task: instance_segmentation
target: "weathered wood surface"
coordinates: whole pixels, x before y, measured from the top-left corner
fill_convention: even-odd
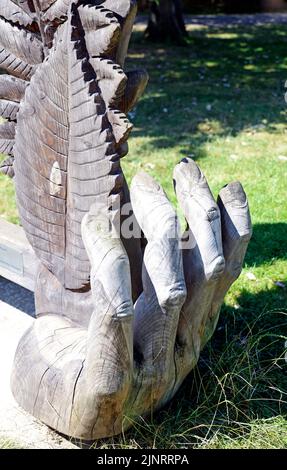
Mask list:
[[[121,26],[115,15],[107,15],[106,11],[90,5],[80,5],[76,8],[72,3],[67,20],[58,30],[58,36],[48,58],[36,72],[26,92],[17,120],[17,140],[14,148],[16,188],[19,211],[29,240],[43,264],[57,277],[64,287],[75,290],[84,288],[89,284],[90,264],[81,237],[81,220],[93,202],[104,206],[108,204],[110,194],[120,190],[123,182],[117,147],[126,141],[131,127],[126,117],[117,110],[117,102],[122,96],[127,79],[121,67],[112,62],[112,56],[116,55],[118,41],[114,44],[115,27],[119,31]],[[92,37],[92,31],[101,33],[102,41]],[[81,27],[86,33],[79,40]]]
[[[139,174],[132,182],[131,199],[137,220],[145,234],[148,242],[144,253],[143,292],[134,304],[132,297],[129,259],[114,225],[112,231],[106,230],[113,216],[94,205],[82,221],[82,236],[91,264],[91,292],[93,308],[87,327],[75,320],[58,315],[55,310],[43,313],[20,343],[16,356],[12,384],[15,395],[20,404],[49,425],[65,434],[90,439],[113,435],[130,425],[130,419],[160,407],[173,396],[187,374],[196,364],[200,351],[213,332],[218,319],[219,310],[227,290],[240,273],[247,245],[251,235],[251,227],[247,200],[240,183],[231,183],[220,192],[219,207],[215,202],[203,175],[193,161],[185,160],[175,168],[176,187],[180,203],[189,223],[191,243],[189,248],[181,249],[177,218],[161,187],[146,174]],[[45,288],[53,295],[54,287],[50,281]],[[201,233],[207,235],[203,241]]]
[[[39,265],[39,261],[29,243],[22,227],[9,223],[0,217],[0,275],[32,291],[35,289],[36,279]]]
[[[84,439],[94,439],[116,434],[130,426],[133,418],[159,408],[171,398],[199,358],[200,351],[215,329],[221,304],[228,289],[240,273],[247,245],[251,235],[251,223],[246,195],[239,183],[231,183],[222,190],[216,203],[203,174],[192,160],[185,159],[175,167],[174,176],[176,193],[189,227],[183,241],[175,212],[159,184],[143,172],[133,179],[130,194],[119,161],[128,151],[127,140],[132,127],[126,115],[142,94],[147,82],[147,74],[138,70],[126,74],[123,69],[136,8],[133,0],[80,1],[52,0],[38,1],[35,11],[30,10],[31,3],[25,0],[17,5],[33,22],[22,29],[8,18],[8,37],[0,36],[3,46],[20,61],[16,71],[10,62],[5,68],[17,78],[0,83],[0,99],[15,102],[3,109],[9,120],[0,129],[0,144],[14,161],[17,201],[22,225],[39,260],[35,294],[37,319],[22,338],[17,349],[11,383],[14,395],[20,405],[49,426],[67,435]],[[3,171],[12,173],[12,159],[4,164]],[[132,235],[122,229],[130,225],[135,229]],[[27,41],[31,41],[31,56],[27,52]],[[125,213],[128,203],[133,210]]]

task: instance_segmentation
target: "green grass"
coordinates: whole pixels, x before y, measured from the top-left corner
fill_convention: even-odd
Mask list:
[[[131,116],[135,126],[130,142],[130,153],[122,163],[129,182],[136,172],[142,169],[149,172],[161,182],[170,198],[176,204],[172,182],[173,167],[183,156],[192,155],[204,171],[215,195],[223,185],[230,181],[240,179],[248,195],[254,227],[254,233],[247,255],[243,273],[228,294],[215,335],[202,354],[197,368],[189,377],[173,401],[163,410],[145,419],[139,419],[132,430],[119,437],[95,443],[96,447],[146,447],[167,448],[190,447],[215,448],[287,448],[287,376],[286,372],[287,304],[287,184],[287,149],[286,105],[284,99],[284,85],[287,78],[287,35],[285,26],[219,28],[197,28],[191,31],[190,45],[185,48],[152,46],[145,43],[141,32],[135,32],[126,68],[147,68],[150,74],[150,82],[145,95]],[[17,218],[12,183],[2,176],[0,182],[0,212],[7,219],[15,222]]]
[[[14,441],[11,440],[4,437],[0,436],[0,450],[7,449],[18,449],[22,448],[21,445],[20,445]]]

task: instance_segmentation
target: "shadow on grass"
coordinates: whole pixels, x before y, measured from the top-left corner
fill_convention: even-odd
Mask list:
[[[253,233],[251,241],[249,245],[245,261],[246,265],[257,267],[267,262],[271,262],[276,259],[280,259],[282,260],[287,259],[287,251],[286,247],[287,239],[287,223],[264,223],[262,224],[255,224],[253,227]],[[286,281],[287,279],[287,272],[286,274]]]
[[[135,32],[126,68],[146,68],[150,75],[150,84],[132,119],[135,124],[134,137],[149,137],[151,148],[167,148],[180,145],[183,153],[192,152],[198,157],[204,157],[204,143],[218,137],[235,136],[244,131],[256,132],[261,129],[271,132],[276,132],[277,126],[285,125],[285,117],[284,86],[287,68],[286,53],[287,37],[286,28],[281,25],[262,25],[253,27],[229,26],[219,28],[211,27],[191,32],[189,47],[176,47],[146,44],[141,33]]]

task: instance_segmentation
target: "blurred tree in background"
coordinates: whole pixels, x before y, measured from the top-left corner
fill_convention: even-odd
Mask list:
[[[157,0],[149,2],[149,16],[146,34],[148,38],[154,41],[163,41],[170,40],[178,44],[183,44],[186,42],[187,32],[186,32],[183,14],[182,4],[181,0]]]
[[[207,13],[211,14],[222,13],[247,13],[266,12],[287,11],[287,0],[250,0],[246,1],[238,0],[182,0],[183,9],[185,13],[205,14]],[[148,11],[149,7],[152,2],[151,0],[138,0],[140,11]]]
[[[183,13],[204,14],[213,14],[220,13],[235,14],[246,13],[287,11],[287,0],[249,0],[245,2],[241,0],[138,0],[140,12],[149,12],[148,19],[148,25],[146,31],[146,35],[150,40],[163,42],[170,41],[179,44],[185,44],[187,37]]]

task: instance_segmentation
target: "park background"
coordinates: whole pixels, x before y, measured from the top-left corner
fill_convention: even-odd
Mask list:
[[[182,3],[185,13],[202,14],[211,13],[209,14],[224,13],[249,13],[270,12],[287,11],[287,0],[182,0]],[[139,11],[147,11],[149,7],[149,0],[138,0],[139,7]]]

